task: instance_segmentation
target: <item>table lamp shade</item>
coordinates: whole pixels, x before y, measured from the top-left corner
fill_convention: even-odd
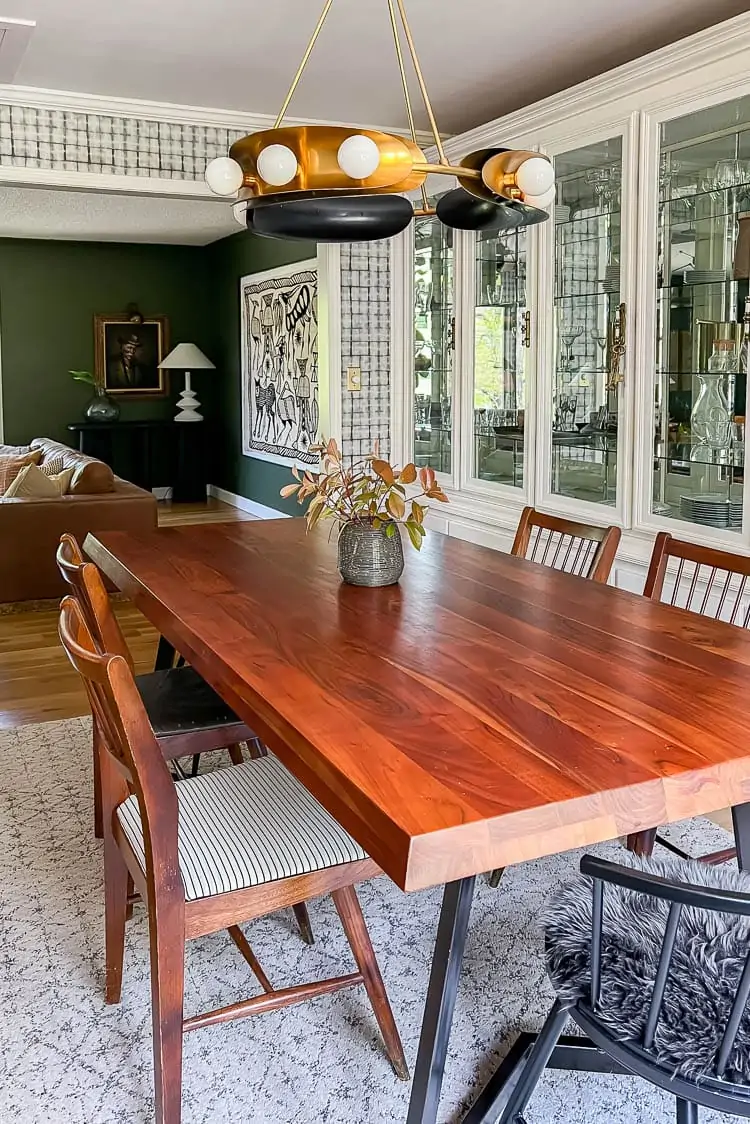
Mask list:
[[[178,412],[174,421],[185,422],[195,422],[204,420],[198,409],[200,404],[191,386],[191,371],[205,369],[215,369],[215,365],[211,362],[197,346],[191,343],[180,343],[164,358],[158,366],[163,369],[176,369],[185,371],[185,387],[177,402]]]
[[[180,343],[159,363],[158,368],[191,371],[201,369],[216,369],[214,365],[197,346],[191,343]]]

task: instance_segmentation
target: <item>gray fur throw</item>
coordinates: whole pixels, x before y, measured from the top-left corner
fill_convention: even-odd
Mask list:
[[[750,919],[686,907],[682,913],[654,1048],[657,1060],[671,1071],[695,1080],[714,1075],[715,1059],[750,947]],[[643,1033],[669,910],[668,902],[604,883],[601,1004],[596,1015],[616,1040],[640,1042]],[[592,923],[592,888],[590,879],[581,877],[561,889],[544,912],[547,970],[556,993],[566,1006],[589,1001],[590,975],[589,960]],[[729,866],[712,867],[698,862],[642,860],[631,856],[623,862],[672,881],[729,889],[750,894],[750,877]],[[750,1084],[750,1020],[747,1011],[741,1023],[725,1078],[741,1084]]]

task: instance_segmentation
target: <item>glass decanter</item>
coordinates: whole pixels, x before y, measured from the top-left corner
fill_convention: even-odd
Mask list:
[[[713,348],[713,352],[708,362],[708,371],[698,374],[700,385],[699,395],[691,414],[692,442],[715,449],[724,449],[729,447],[731,432],[731,416],[724,385],[726,377],[735,369],[734,342],[730,340],[715,340]]]

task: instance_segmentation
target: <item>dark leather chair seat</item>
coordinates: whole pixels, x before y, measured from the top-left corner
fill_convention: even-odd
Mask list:
[[[169,749],[170,739],[179,739],[181,755],[190,755],[194,750],[190,743],[192,734],[200,739],[200,747],[195,747],[195,752],[203,752],[213,748],[221,748],[234,743],[256,740],[256,736],[214,690],[191,666],[184,666],[157,671],[137,676],[136,683],[153,729],[163,748]],[[215,745],[206,740],[215,733]]]

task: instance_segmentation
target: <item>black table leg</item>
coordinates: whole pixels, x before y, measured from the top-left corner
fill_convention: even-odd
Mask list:
[[[750,871],[750,802],[732,807],[732,815],[737,855],[738,868],[743,871]]]
[[[154,668],[155,671],[164,670],[171,668],[174,662],[175,652],[173,645],[162,636],[159,640]]]
[[[447,1051],[455,1005],[457,991],[476,878],[472,876],[445,886],[415,1069],[407,1120],[407,1124],[436,1124]]]

